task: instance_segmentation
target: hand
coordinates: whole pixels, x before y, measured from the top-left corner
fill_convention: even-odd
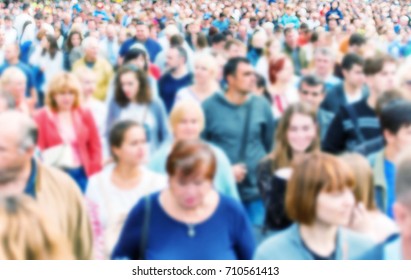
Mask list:
[[[234,176],[237,183],[241,183],[244,179],[247,173],[247,169],[245,165],[243,164],[237,164],[232,166],[232,171]]]

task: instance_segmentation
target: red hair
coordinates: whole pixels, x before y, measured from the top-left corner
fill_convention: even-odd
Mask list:
[[[271,59],[269,63],[269,80],[271,84],[277,83],[278,73],[284,69],[284,66],[286,62],[286,58],[284,57],[277,59]]]

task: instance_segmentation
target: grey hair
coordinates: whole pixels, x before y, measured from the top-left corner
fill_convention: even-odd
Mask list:
[[[98,39],[95,38],[91,36],[87,36],[89,37],[86,37],[83,41],[81,46],[83,50],[83,51],[89,48],[89,46],[94,42],[92,41],[96,42],[97,45],[98,43]]]

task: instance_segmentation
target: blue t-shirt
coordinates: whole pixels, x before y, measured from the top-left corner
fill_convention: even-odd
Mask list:
[[[158,85],[159,91],[159,95],[163,102],[165,106],[168,114],[170,112],[174,105],[176,95],[179,90],[193,83],[193,74],[189,73],[179,79],[175,79],[170,73],[166,73],[165,75],[160,78]]]
[[[149,38],[143,43],[142,43],[145,47],[150,57],[150,62],[154,63],[156,56],[160,53],[162,49],[160,45],[157,42],[150,38]],[[139,41],[134,37],[125,41],[121,46],[119,52],[120,57],[124,57],[128,51],[134,44],[139,43]]]
[[[396,175],[395,165],[391,162],[386,159],[385,158],[384,163],[385,176],[387,184],[387,191],[386,189],[387,195],[387,210],[386,214],[391,218],[393,218],[393,212],[392,208],[394,203],[396,199],[395,190],[395,173]]]
[[[26,97],[30,97],[31,96],[30,91],[34,86],[35,85],[34,80],[35,82],[34,75],[34,71],[26,64],[20,61],[17,64],[13,65],[11,65],[6,62],[1,66],[0,67],[0,75],[2,75],[5,70],[10,67],[14,66],[18,68],[23,71],[27,79],[26,86]]]
[[[252,258],[255,248],[255,242],[250,224],[245,213],[244,209],[241,204],[230,198],[220,195],[220,201],[214,213],[205,221],[193,226],[192,235],[189,234],[189,227],[184,223],[176,220],[169,216],[163,209],[159,202],[159,192],[149,196],[151,203],[151,211],[144,259],[154,260],[248,260]],[[139,250],[142,233],[142,226],[144,221],[145,199],[142,199],[130,212],[112,256],[113,259],[138,259]]]
[[[217,19],[213,21],[212,24],[215,27],[220,31],[218,32],[222,32],[228,29],[229,25],[229,23],[230,23],[228,19],[226,19],[222,21],[221,21],[218,19]]]

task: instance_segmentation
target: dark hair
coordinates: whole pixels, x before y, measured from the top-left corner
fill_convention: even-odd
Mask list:
[[[166,165],[166,169],[169,176],[172,177],[178,174],[186,178],[194,175],[205,167],[206,167],[205,174],[206,178],[212,181],[214,177],[216,170],[217,163],[216,162],[216,158],[211,148],[205,143],[200,140],[188,140],[184,141],[178,141],[175,145],[167,159]]]
[[[241,63],[250,64],[250,61],[246,58],[240,57],[236,57],[228,60],[226,64],[224,65],[223,74],[224,79],[225,79],[226,81],[228,76],[232,76],[236,74],[238,66]]]
[[[361,46],[365,44],[366,42],[366,38],[362,35],[358,33],[355,33],[351,35],[349,39],[349,46]]]
[[[358,65],[362,67],[364,66],[364,59],[360,56],[358,54],[352,53],[347,53],[343,58],[343,59],[341,63],[341,67],[343,70],[350,71],[355,66],[353,65]]]
[[[50,34],[46,34],[46,38],[49,44],[49,48],[48,50],[44,49],[42,51],[42,56],[44,56],[47,52],[49,53],[51,58],[54,59],[54,58],[57,53],[59,49],[55,36]]]
[[[366,59],[364,63],[364,74],[367,76],[372,76],[382,71],[383,68],[385,64],[390,63],[396,64],[396,60],[392,56],[386,55],[378,55],[371,58]]]
[[[211,45],[217,44],[223,42],[227,41],[226,40],[225,36],[223,35],[224,34],[219,33],[215,34],[215,35],[211,37]]]
[[[113,154],[112,147],[114,147],[119,148],[123,144],[125,136],[128,130],[134,127],[138,127],[142,129],[144,132],[144,128],[139,124],[135,121],[131,120],[123,120],[121,121],[115,122],[111,128],[109,134],[109,138],[110,152],[112,156],[115,160],[118,160],[114,153]]]
[[[40,12],[39,12],[35,14],[34,17],[35,20],[43,20],[44,18],[43,14]]]
[[[124,64],[128,64],[130,61],[140,57],[142,55],[145,61],[144,69],[147,73],[148,69],[148,62],[147,64],[148,59],[146,51],[143,50],[139,48],[132,48],[125,54],[124,59]]]
[[[387,130],[391,133],[395,135],[403,127],[407,127],[411,125],[411,102],[403,100],[395,100],[382,108],[381,112],[379,117],[382,130]]]
[[[128,105],[131,101],[127,98],[122,89],[121,82],[121,78],[123,74],[129,73],[133,73],[138,81],[139,85],[139,89],[134,101],[138,103],[142,103],[146,104],[152,102],[152,96],[148,80],[146,73],[143,69],[139,69],[133,65],[127,64],[129,65],[122,66],[118,71],[115,84],[115,101],[120,107],[124,107]]]
[[[183,46],[184,40],[182,36],[178,34],[174,34],[176,35],[171,36],[170,41],[170,47]]]
[[[285,27],[283,31],[285,37],[288,33],[294,32],[296,30],[292,27]]]
[[[170,49],[174,49],[178,51],[179,56],[183,58],[186,63],[188,59],[188,55],[186,50],[181,46],[173,46],[171,47],[170,48]]]
[[[208,41],[206,36],[201,31],[198,35],[197,33],[197,38],[196,43],[197,47],[201,49],[208,47]]]
[[[322,86],[322,90],[321,90],[324,94],[325,90],[325,86],[323,81],[315,75],[309,74],[302,77],[299,83],[299,90],[303,89],[302,88],[302,85],[305,84],[309,86],[314,87],[321,85]]]
[[[270,93],[268,92],[267,85],[265,78],[261,75],[257,73],[255,73],[256,79],[256,84],[257,88],[263,88],[263,96],[267,98],[268,99],[270,99]]]
[[[77,34],[78,36],[79,34],[80,40],[80,45],[83,39],[83,37],[82,33],[76,30],[74,30],[70,32],[67,38],[66,44],[66,48],[69,52],[75,47],[72,44],[72,37]]]
[[[395,89],[391,89],[382,93],[382,94],[377,100],[375,110],[376,115],[378,116],[380,115],[383,108],[387,105],[393,102],[393,101],[397,101],[404,100],[404,94],[399,90]]]
[[[136,23],[136,26],[140,25],[147,26],[143,21],[137,19],[135,25]]]

